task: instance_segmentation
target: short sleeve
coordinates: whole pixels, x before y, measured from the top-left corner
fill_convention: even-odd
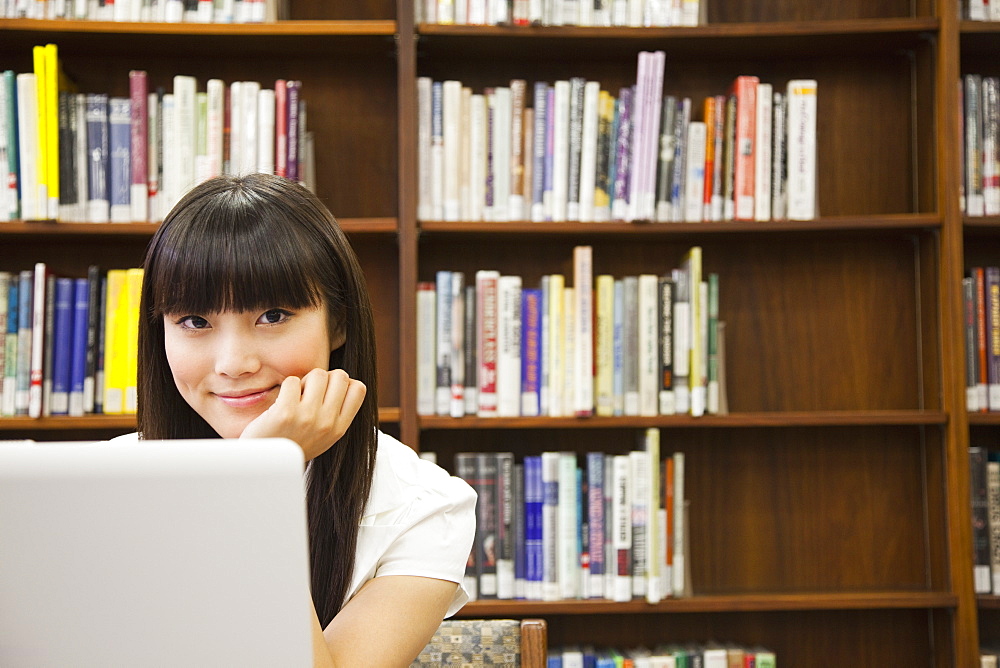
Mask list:
[[[469,594],[462,586],[466,565],[474,540],[476,493],[468,484],[435,464],[421,459],[411,449],[385,434],[380,434],[376,470],[368,505],[360,525],[351,597],[368,580],[374,577],[393,575],[419,576],[450,581],[460,584],[446,614],[453,615],[469,600]]]

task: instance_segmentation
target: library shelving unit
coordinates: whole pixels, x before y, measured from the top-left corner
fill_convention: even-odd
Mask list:
[[[654,604],[598,601],[477,601],[459,613],[471,617],[546,617],[550,644],[634,645],[709,639],[770,647],[784,665],[977,665],[979,637],[996,641],[1000,605],[973,596],[966,446],[970,438],[995,436],[1000,424],[965,415],[959,282],[964,263],[1000,249],[1000,221],[962,221],[958,198],[961,151],[957,83],[960,71],[998,72],[989,55],[1000,42],[1000,31],[960,22],[955,0],[756,0],[709,3],[707,25],[695,28],[636,29],[481,27],[414,24],[413,0],[291,1],[291,20],[269,25],[180,25],[0,20],[3,68],[30,71],[30,46],[55,40],[67,72],[83,90],[125,95],[129,69],[146,69],[152,85],[168,86],[175,73],[235,80],[301,79],[316,147],[317,191],[348,231],[362,260],[374,299],[380,351],[380,406],[391,431],[450,468],[454,453],[472,449],[534,454],[550,450],[627,452],[646,426],[661,427],[663,452],[682,450],[687,458],[692,596]],[[620,224],[439,222],[417,220],[417,76],[457,80],[478,89],[520,78],[532,81],[584,76],[612,91],[634,82],[638,51],[666,51],[665,92],[697,99],[725,92],[737,74],[754,74],[779,88],[792,78],[818,79],[819,220],[805,223]],[[720,318],[726,322],[729,415],[703,418],[423,418],[416,416],[416,285],[442,270],[498,269],[534,284],[546,273],[570,273],[573,246],[592,244],[595,274],[663,273],[693,244],[703,247],[705,269],[721,276]],[[0,224],[0,267],[20,270],[38,259],[80,276],[87,265],[136,266],[154,225]],[[0,419],[0,438],[96,438],[132,429],[129,417]]]
[[[981,74],[985,76],[1000,76],[1000,67],[995,56],[1000,46],[1000,23],[961,21],[959,31],[960,44],[958,64],[960,75],[971,74]],[[966,273],[971,267],[996,265],[1000,258],[1000,216],[961,217],[964,260],[962,267]],[[1000,595],[980,595],[976,597],[978,617],[978,632],[981,645],[995,647],[1000,645]],[[992,411],[988,413],[969,412],[967,416],[968,424],[968,444],[986,447],[995,450],[1000,432],[1000,414]]]

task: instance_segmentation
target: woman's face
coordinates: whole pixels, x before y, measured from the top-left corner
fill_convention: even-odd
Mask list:
[[[248,424],[273,404],[282,381],[289,376],[301,377],[314,368],[328,369],[330,351],[344,344],[343,334],[330,338],[326,307],[295,308],[276,307],[260,311],[242,312],[229,311],[193,314],[164,314],[165,352],[177,388],[187,403],[223,438],[238,438]]]

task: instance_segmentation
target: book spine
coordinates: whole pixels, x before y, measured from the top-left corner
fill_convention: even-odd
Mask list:
[[[527,581],[525,573],[526,563],[525,527],[526,515],[524,485],[524,467],[522,463],[513,465],[512,496],[511,501],[513,516],[511,527],[513,547],[514,598],[520,600],[527,600]]]
[[[597,175],[597,171],[599,136],[599,113],[600,83],[596,81],[589,81],[585,84],[583,94],[582,127],[579,187],[579,211],[578,220],[585,222],[593,222],[595,218],[595,187]]]
[[[499,272],[495,270],[480,270],[476,272],[478,328],[477,333],[477,357],[479,361],[478,413],[479,417],[492,417],[497,415],[497,343],[498,319],[498,290]]]
[[[558,457],[558,472],[557,567],[559,587],[559,595],[561,599],[574,599],[578,597],[580,589],[580,556],[578,538],[580,523],[577,500],[579,485],[578,487],[576,454],[571,452],[559,452]]]
[[[632,522],[630,460],[628,455],[615,455],[612,460],[613,464],[612,477],[612,521],[613,533],[612,544],[615,556],[615,575],[613,582],[612,600],[622,602],[632,600]]]
[[[790,220],[811,220],[817,217],[816,190],[816,170],[817,164],[816,141],[817,82],[813,80],[793,80],[788,82],[786,98],[788,105],[788,153],[787,166],[788,174],[786,187],[788,200],[787,215]]]
[[[734,172],[734,220],[753,220],[755,211],[754,196],[755,192],[754,179],[755,158],[756,98],[759,80],[756,76],[738,76],[733,85],[732,92],[736,97],[736,132],[734,150],[735,157]]]
[[[541,321],[542,293],[540,288],[524,288],[522,292],[522,332],[521,341],[522,345],[521,358],[522,365],[521,378],[521,398],[520,415],[528,417],[540,416],[540,391],[542,358],[541,353]]]
[[[613,397],[613,415],[620,416],[624,414],[624,393],[623,374],[625,361],[623,357],[624,325],[624,283],[622,279],[615,279],[614,283],[613,329],[612,375]]]
[[[673,456],[674,472],[673,553],[672,571],[673,583],[672,589],[675,597],[683,596],[686,592],[685,559],[685,501],[685,456],[683,452],[674,452]]]
[[[163,136],[162,93],[158,90],[149,94],[147,98],[148,121],[147,132],[147,180],[148,218],[149,222],[158,222],[163,219],[162,206],[162,196]]]
[[[712,216],[713,178],[716,160],[716,147],[717,127],[715,121],[717,99],[713,96],[707,96],[703,104],[703,116],[706,129],[702,196],[702,210],[700,220],[711,221]]]
[[[10,286],[12,277],[10,272],[0,271],[0,415],[4,415],[3,407],[5,386],[3,381],[4,377],[6,360],[6,345],[8,333],[8,315]],[[2,114],[2,107],[0,107],[0,114]]]
[[[435,415],[436,375],[436,288],[434,282],[418,282],[416,303],[417,319],[417,413],[422,416]]]
[[[629,453],[630,498],[632,531],[631,597],[644,598],[647,592],[649,560],[648,555],[648,538],[650,520],[649,495],[650,461],[648,451],[634,450]]]
[[[130,99],[122,97],[111,97],[109,101],[109,154],[108,173],[110,212],[111,222],[129,222],[132,218],[130,198],[131,184],[130,142],[131,126]]]
[[[148,117],[148,88],[147,73],[142,70],[133,70],[129,72],[130,95],[130,210],[130,220],[140,222],[149,220],[148,207],[148,187],[147,180],[148,168],[147,153],[148,131],[147,123]]]
[[[596,305],[595,312],[596,324],[594,336],[594,395],[595,411],[598,416],[614,416],[614,398],[615,394],[614,381],[614,311],[615,307],[614,296],[614,277],[608,274],[603,274],[596,277]]]
[[[629,188],[631,165],[632,128],[633,88],[627,87],[620,90],[619,99],[618,125],[615,146],[615,178],[613,184],[613,193],[611,207],[611,219],[621,221],[629,220]]]
[[[0,73],[0,114],[8,120],[1,130],[4,134],[6,153],[0,161],[0,171],[5,177],[0,184],[0,208],[0,219],[16,220],[21,217],[19,193],[19,174],[18,115],[17,82],[15,73],[10,69]]]
[[[576,246],[573,251],[575,312],[574,317],[575,332],[574,337],[574,358],[573,362],[575,381],[573,385],[573,414],[578,417],[590,417],[594,411],[594,385],[593,326],[594,322],[593,303],[593,246]]]
[[[454,80],[443,81],[441,91],[442,152],[441,165],[443,184],[442,204],[444,221],[456,221],[460,220],[460,206],[459,191],[460,169],[459,163],[460,149],[460,118],[461,82]]]
[[[465,289],[464,326],[465,330],[463,339],[465,368],[464,375],[465,386],[463,394],[466,415],[475,415],[478,410],[478,375],[479,371],[478,356],[478,337],[477,326],[478,322],[477,299],[477,286],[468,284]]]
[[[510,191],[508,203],[508,220],[517,221],[526,219],[524,208],[525,200],[524,194],[525,190],[524,176],[525,166],[524,116],[526,95],[526,81],[522,79],[516,79],[509,82],[511,115],[510,136]]]
[[[640,403],[639,382],[639,326],[638,322],[639,314],[639,281],[638,276],[625,276],[623,280],[623,312],[622,355],[623,413],[627,416],[639,416]]]
[[[479,598],[479,593],[477,569],[478,554],[480,550],[479,543],[482,538],[481,530],[477,524],[474,541],[466,566],[465,574],[463,580],[463,587],[473,601]],[[465,452],[455,454],[454,461],[455,475],[466,482],[478,492],[478,486],[476,463],[477,453]],[[479,501],[477,498],[477,518],[478,514]]]
[[[488,114],[486,98],[483,94],[470,95],[469,102],[469,161],[470,165],[469,184],[469,199],[470,209],[468,218],[475,221],[484,220],[485,214],[487,167],[487,120]]]
[[[987,454],[985,449],[979,446],[971,446],[968,451],[970,471],[970,494],[972,525],[973,570],[974,590],[976,594],[991,594],[991,574],[989,542],[987,473]]]
[[[674,126],[674,158],[672,166],[673,172],[671,179],[671,221],[676,222],[684,222],[686,210],[685,203],[687,191],[686,183],[687,179],[688,137],[688,131],[690,123],[692,102],[690,98],[686,97],[680,100]]]
[[[703,218],[704,204],[704,190],[706,178],[706,160],[707,124],[703,122],[690,122],[688,126],[687,141],[685,184],[684,209],[684,221],[689,222],[701,222]]]
[[[989,410],[988,391],[989,386],[988,375],[988,343],[987,296],[985,282],[985,271],[983,267],[973,267],[972,272],[975,283],[976,313],[976,322],[977,363],[978,374],[976,388],[980,412]]]
[[[497,414],[502,417],[515,417],[520,415],[521,393],[521,315],[522,285],[520,276],[502,275],[497,282],[497,303],[498,313],[497,338]]]
[[[73,330],[75,305],[74,296],[74,279],[60,277],[55,280],[54,311],[54,322],[50,334],[53,344],[52,373],[49,413],[53,415],[68,415],[71,384],[72,358],[74,350],[74,335]]]
[[[497,599],[515,599],[514,532],[513,534],[514,506],[514,455],[510,452],[498,452],[493,454],[496,460],[496,494],[497,498],[496,565]]]
[[[983,142],[983,163],[982,170],[984,209],[985,215],[995,215],[1000,214],[1000,98],[1000,78],[987,76],[982,78]]]
[[[436,353],[435,414],[443,416],[450,415],[451,391],[451,376],[452,366],[451,362],[452,348],[451,336],[452,322],[451,272],[442,270],[436,273]]]
[[[62,148],[58,156],[60,191],[58,217],[60,221],[76,221],[77,213],[76,208],[77,200],[76,181],[75,177],[76,169],[75,161],[76,157],[74,135],[76,130],[75,101],[74,95],[66,91],[60,91],[58,97],[58,124],[59,144]],[[5,144],[4,137],[0,137],[0,161],[4,160]],[[0,109],[0,134],[2,134],[5,123],[3,111]],[[0,220],[4,220],[4,212],[0,206]]]
[[[754,156],[755,160],[754,199],[755,211],[754,220],[765,222],[771,219],[771,183],[773,102],[772,84],[761,82],[758,86],[756,98]]]
[[[449,291],[449,297],[451,304],[451,326],[448,338],[451,347],[450,364],[449,414],[453,417],[462,417],[465,413],[464,391],[465,387],[465,352],[464,337],[466,325],[465,320],[465,278],[463,272],[452,271]]]
[[[558,540],[559,532],[558,516],[560,478],[559,473],[560,456],[558,452],[544,452],[541,456],[541,472],[543,497],[542,506],[542,537],[543,557],[542,600],[551,601],[559,600],[561,592],[559,580]]]
[[[989,410],[1000,410],[1000,267],[991,266],[985,268],[984,273],[985,277],[987,329],[987,381],[988,385],[987,392]]]
[[[787,130],[786,126],[787,110],[786,95],[776,90],[773,95],[773,122],[772,139],[773,143],[772,156],[772,174],[771,178],[772,186],[772,208],[771,217],[775,220],[784,220],[786,216],[787,198],[786,184],[787,178]]]
[[[84,416],[84,390],[86,373],[88,329],[90,299],[88,279],[84,278],[73,279],[72,316],[72,332],[70,362],[70,378],[68,404],[68,414],[74,416]]]
[[[964,317],[966,388],[966,405],[967,411],[972,412],[979,410],[978,394],[977,390],[978,376],[977,364],[978,362],[976,334],[976,314],[975,281],[971,276],[962,279],[962,286]]]
[[[994,452],[987,453],[986,472],[987,498],[987,524],[989,528],[990,562],[992,594],[1000,594],[1000,460],[995,459]]]
[[[683,262],[683,270],[688,278],[689,301],[691,306],[689,352],[690,357],[688,381],[690,400],[690,414],[694,416],[704,415],[706,402],[705,371],[705,300],[702,293],[702,248],[696,245],[686,253]]]
[[[604,558],[604,538],[605,526],[604,503],[604,469],[605,455],[601,452],[588,452],[586,456],[587,486],[587,502],[586,506],[589,553],[589,575],[590,581],[586,588],[589,598],[599,598],[603,596],[606,565]]]
[[[10,278],[9,287],[5,297],[7,301],[7,315],[3,377],[3,390],[0,396],[0,415],[7,417],[16,415],[17,369],[19,354],[19,328],[20,308],[19,304],[20,278],[18,274],[12,274]]]
[[[48,269],[44,262],[35,263],[33,274],[31,344],[29,398],[28,413],[30,417],[36,418],[42,416],[43,402],[43,383],[45,371],[46,319],[46,302]]]
[[[674,270],[673,274],[675,286],[674,313],[673,317],[674,333],[673,339],[674,349],[673,357],[674,369],[673,375],[675,408],[677,414],[687,413],[690,409],[690,358],[692,323],[691,286],[689,278],[686,272]]]
[[[598,135],[594,200],[593,204],[594,208],[593,220],[597,222],[605,222],[610,220],[611,196],[611,172],[615,139],[614,130],[615,100],[608,92],[603,90],[599,92],[598,107]]]
[[[638,320],[637,324],[638,344],[638,384],[639,416],[654,416],[658,414],[660,364],[658,351],[659,341],[659,320],[658,313],[659,291],[659,281],[657,276],[650,274],[643,274],[638,277]]]
[[[581,167],[583,139],[584,102],[586,81],[580,77],[570,78],[568,126],[568,177],[566,219],[574,221],[580,220],[580,203]]]
[[[673,316],[675,284],[671,278],[664,276],[659,279],[659,322],[658,337],[660,364],[659,385],[659,413],[663,415],[673,415],[676,411],[674,390],[673,365],[673,345],[674,327]]]
[[[553,113],[552,170],[551,220],[558,222],[566,221],[569,194],[570,130],[570,121],[572,86],[569,80],[559,80],[554,83]]]
[[[295,80],[288,80],[286,84],[288,134],[287,139],[287,158],[286,169],[288,180],[298,181],[300,177],[299,162],[299,152],[301,100],[301,81]]]
[[[534,222],[541,222],[545,220],[544,196],[545,186],[545,168],[546,152],[548,141],[547,133],[548,121],[548,85],[544,82],[535,82],[533,93],[534,124],[533,135],[534,139],[532,155],[533,167],[532,193],[530,219]]]
[[[39,198],[39,136],[38,79],[33,72],[16,74],[17,88],[16,96],[17,106],[19,160],[21,216],[24,220],[35,220],[44,218],[41,202]]]
[[[707,349],[706,353],[707,367],[707,397],[706,412],[710,414],[718,414],[720,410],[720,393],[719,344],[719,275],[711,272],[708,277],[707,322]]]
[[[964,80],[965,84],[964,93],[965,169],[965,213],[969,216],[983,216],[985,211],[982,183],[982,142],[983,122],[981,89],[982,85],[982,76],[977,74],[966,74]],[[792,150],[796,135],[795,118],[797,102],[792,96],[789,89],[788,101],[789,107],[789,151]],[[796,166],[789,152],[789,180],[794,177]],[[789,197],[791,197],[791,181],[789,187]]]
[[[108,103],[108,96],[103,94],[87,94],[87,125],[89,162],[88,179],[88,199],[87,220],[91,222],[110,222],[110,201],[108,177],[110,158],[109,150]]]
[[[101,328],[102,294],[100,268],[95,265],[90,265],[87,272],[88,294],[85,372],[83,390],[83,411],[85,413],[95,413],[96,382],[99,332]]]
[[[488,453],[478,452],[476,456],[476,475],[474,488],[478,495],[477,510],[477,574],[479,582],[479,596],[483,599],[496,599],[498,595],[497,564],[498,516],[497,461],[496,453]]]
[[[660,432],[658,428],[647,428],[642,437],[642,448],[646,454],[647,530],[646,600],[653,605],[661,600],[666,589],[663,582],[662,566],[664,547],[663,542],[665,519],[661,514],[660,469]]]
[[[542,479],[542,456],[526,456],[523,461],[525,480],[525,562],[526,596],[527,600],[542,600],[543,564],[544,555],[543,548],[543,505],[544,497]]]

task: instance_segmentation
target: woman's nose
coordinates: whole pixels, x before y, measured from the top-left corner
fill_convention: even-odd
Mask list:
[[[245,337],[235,336],[226,336],[220,338],[216,353],[216,360],[215,369],[218,374],[233,377],[239,377],[257,372],[261,366],[260,356],[256,346]]]

